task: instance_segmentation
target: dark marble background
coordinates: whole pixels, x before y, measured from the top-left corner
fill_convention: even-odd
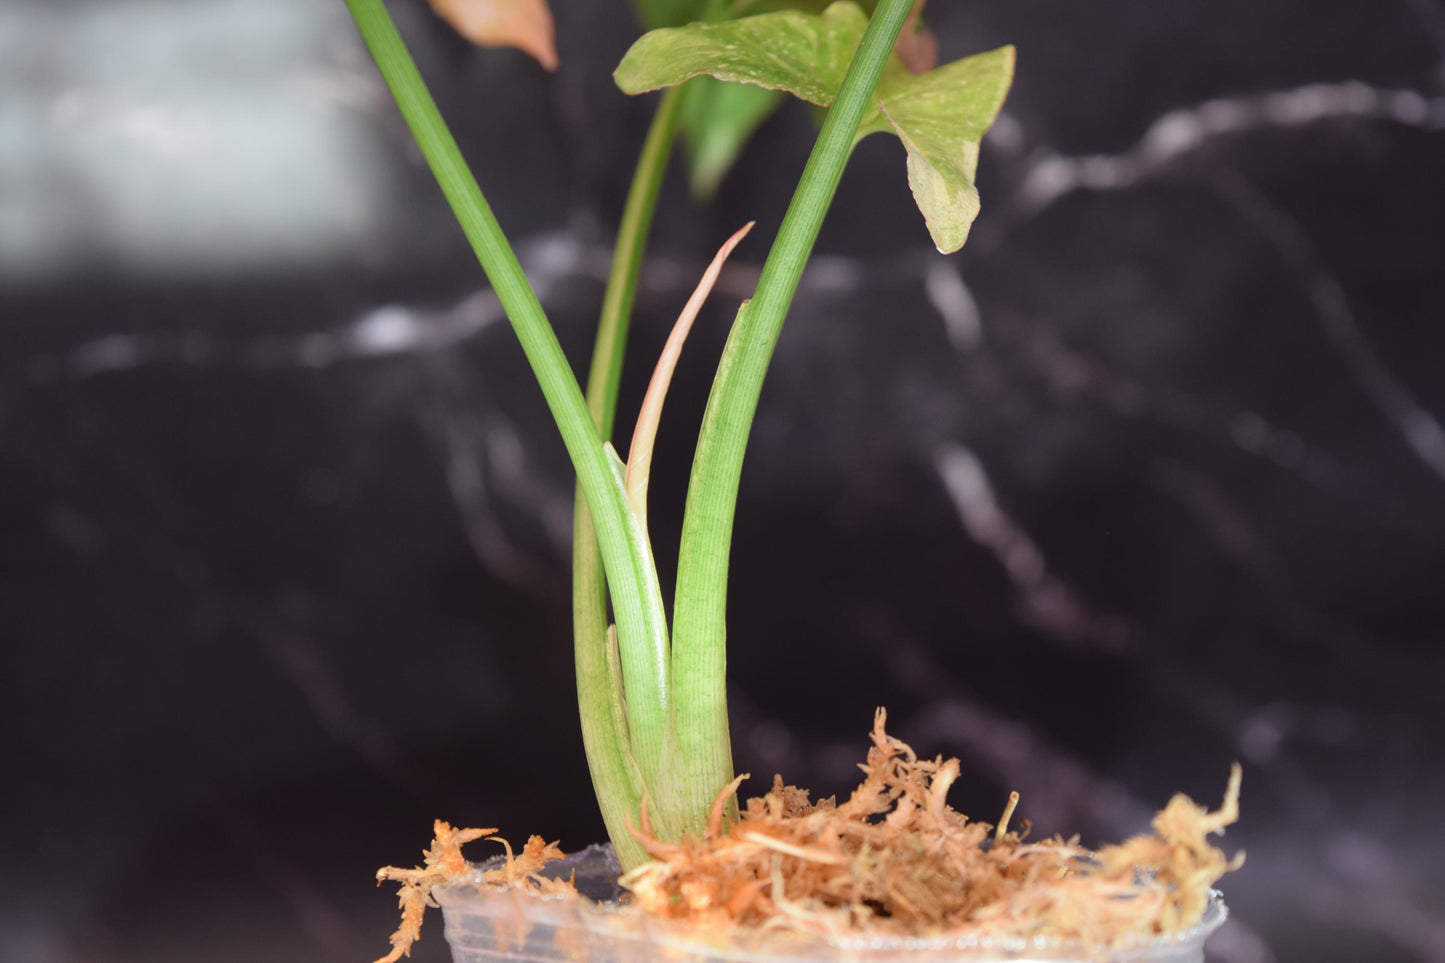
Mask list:
[[[954,805],[991,821],[1011,788],[1037,829],[1103,841],[1139,830],[1175,789],[1217,803],[1231,759],[1245,763],[1244,820],[1224,841],[1250,858],[1225,886],[1235,919],[1212,941],[1213,958],[1230,963],[1445,960],[1445,430],[1445,7],[1437,0],[933,0],[928,9],[945,58],[1015,42],[1019,79],[981,163],[984,214],[961,255],[936,255],[910,202],[898,143],[875,137],[857,152],[777,353],[742,488],[729,628],[738,768],[834,792],[850,785],[876,704],[920,751],[963,757]],[[24,961],[362,961],[382,954],[395,902],[370,884],[376,865],[414,862],[435,817],[581,845],[600,837],[576,728],[568,632],[569,467],[512,337],[336,0],[9,0],[0,7],[0,662],[4,675],[0,958]],[[622,0],[556,0],[563,68],[548,76],[518,54],[470,50],[413,0],[394,8],[574,359],[587,353],[609,243],[648,109],[615,93],[606,76],[635,31]],[[635,346],[648,359],[715,245],[746,218],[759,220],[690,342],[660,438],[652,514],[663,573],[671,567],[694,428],[733,306],[748,293],[813,134],[808,112],[794,106],[768,123],[714,203],[698,207],[669,182],[639,302]],[[649,359],[629,368],[623,411],[635,410]],[[445,959],[438,926],[413,958]]]

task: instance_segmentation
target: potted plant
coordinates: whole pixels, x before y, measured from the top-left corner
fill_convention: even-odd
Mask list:
[[[494,830],[456,830],[440,820],[424,867],[380,872],[402,883],[403,922],[387,961],[407,953],[433,894],[447,906],[458,959],[470,958],[463,932],[480,932],[485,955],[571,958],[588,945],[599,959],[650,958],[660,951],[817,955],[821,946],[854,956],[903,951],[956,956],[959,952],[1085,954],[1113,950],[1172,960],[1223,914],[1209,887],[1231,864],[1205,840],[1237,816],[1238,771],[1217,814],[1178,796],[1156,817],[1154,834],[1094,853],[1062,838],[1034,844],[1008,829],[1013,801],[995,827],[967,820],[945,804],[958,761],[924,760],[886,733],[880,710],[860,787],[844,803],[816,802],[782,782],[738,811],[725,702],[725,609],[729,546],[743,453],[769,359],[826,211],[854,145],[871,133],[894,133],[906,148],[908,181],[934,243],[945,253],[961,248],[980,206],[974,180],[980,140],[1000,109],[1011,80],[1014,56],[1008,47],[938,66],[914,0],[636,0],[649,31],[629,50],[614,75],[626,94],[664,89],[639,160],[618,234],[585,395],[487,202],[440,117],[381,0],[347,0],[361,33],[508,315],[579,475],[574,542],[574,649],[582,730],[592,781],[615,855],[584,858],[580,877],[556,877],[561,852],[538,837],[484,869],[468,865],[459,847]],[[742,303],[723,352],[700,429],[687,498],[671,619],[661,593],[647,526],[647,491],[655,431],[683,339],[726,258],[751,225],[728,238],[681,314],[652,376],[624,461],[611,442],[631,304],[663,173],[680,130],[692,147],[692,181],[701,193],[713,188],[747,134],[789,92],[827,111],[752,298]],[[551,26],[544,0],[432,0],[433,6],[476,41],[520,46],[552,65]],[[607,885],[619,871],[637,912],[593,913],[571,885],[596,871]]]

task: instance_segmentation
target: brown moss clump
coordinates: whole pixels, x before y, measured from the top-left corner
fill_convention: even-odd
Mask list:
[[[455,829],[444,820],[434,822],[434,839],[424,854],[424,866],[410,869],[385,867],[377,871],[378,885],[387,880],[400,882],[399,900],[402,916],[400,927],[390,937],[392,951],[375,963],[395,963],[403,956],[409,956],[411,947],[419,938],[422,920],[427,907],[437,905],[430,895],[434,886],[467,878],[478,885],[502,888],[525,885],[545,893],[573,892],[571,881],[546,879],[538,874],[546,864],[564,857],[556,842],[548,843],[538,836],[531,836],[520,854],[516,854],[504,839],[494,837],[504,848],[506,859],[500,867],[487,871],[475,872],[460,852],[462,844],[497,833],[497,829]]]
[[[635,868],[620,879],[638,909],[655,917],[683,921],[703,932],[773,931],[833,941],[855,937],[1046,938],[1101,948],[1186,930],[1201,921],[1213,882],[1243,863],[1243,853],[1229,859],[1206,838],[1238,820],[1239,766],[1234,766],[1221,810],[1212,813],[1180,793],[1153,818],[1153,833],[1093,852],[1060,837],[1031,844],[1007,826],[1019,796],[1014,792],[998,826],[972,821],[946,804],[947,791],[961,773],[958,759],[919,759],[909,745],[886,734],[884,710],[878,710],[862,782],[841,805],[830,798],[813,803],[806,792],[776,779],[769,793],[749,800],[738,824],[724,831],[724,806],[745,776],[728,785],[716,800],[704,838],[668,844],[652,834],[644,802],[637,838],[656,861]],[[575,893],[569,881],[544,879],[539,870],[563,853],[534,835],[516,858],[508,845],[504,865],[486,872],[466,864],[460,845],[496,832],[492,829],[457,830],[439,820],[423,868],[382,868],[377,879],[401,882],[402,924],[391,938],[393,951],[376,963],[394,963],[410,951],[435,885],[465,881],[486,887],[524,887],[543,894]]]
[[[885,733],[885,712],[878,710],[862,782],[844,803],[810,801],[807,793],[776,779],[770,793],[748,801],[740,823],[723,835],[717,818],[704,839],[671,844],[656,839],[645,824],[636,835],[656,861],[634,869],[622,879],[645,912],[706,927],[757,927],[831,939],[859,936],[1046,937],[1101,946],[1188,929],[1201,919],[1213,881],[1242,862],[1242,855],[1231,861],[1205,839],[1236,820],[1240,770],[1235,766],[1222,810],[1213,814],[1179,794],[1153,820],[1154,833],[1094,853],[1062,837],[1032,844],[1006,826],[1017,794],[998,827],[971,821],[945,804],[948,789],[959,775],[959,760],[920,760],[909,746]]]

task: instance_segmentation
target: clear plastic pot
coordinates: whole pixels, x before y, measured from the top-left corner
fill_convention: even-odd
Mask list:
[[[455,963],[496,963],[500,961],[584,961],[588,963],[652,963],[657,960],[689,963],[964,963],[1048,961],[1052,963],[1202,963],[1205,940],[1227,919],[1227,909],[1216,891],[1201,923],[1186,933],[1105,952],[1055,941],[993,940],[987,942],[927,939],[860,939],[830,945],[772,934],[741,934],[710,941],[679,924],[615,910],[617,865],[609,847],[593,847],[548,868],[548,876],[564,877],[573,873],[578,890],[598,903],[574,899],[543,898],[516,891],[484,890],[462,883],[436,889],[433,894],[443,910],[447,940]]]

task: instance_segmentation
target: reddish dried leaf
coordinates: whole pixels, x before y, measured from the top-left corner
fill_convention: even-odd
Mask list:
[[[519,49],[529,54],[548,70],[555,70],[558,62],[552,16],[545,0],[429,0],[433,9],[467,39],[480,46],[507,46]]]

